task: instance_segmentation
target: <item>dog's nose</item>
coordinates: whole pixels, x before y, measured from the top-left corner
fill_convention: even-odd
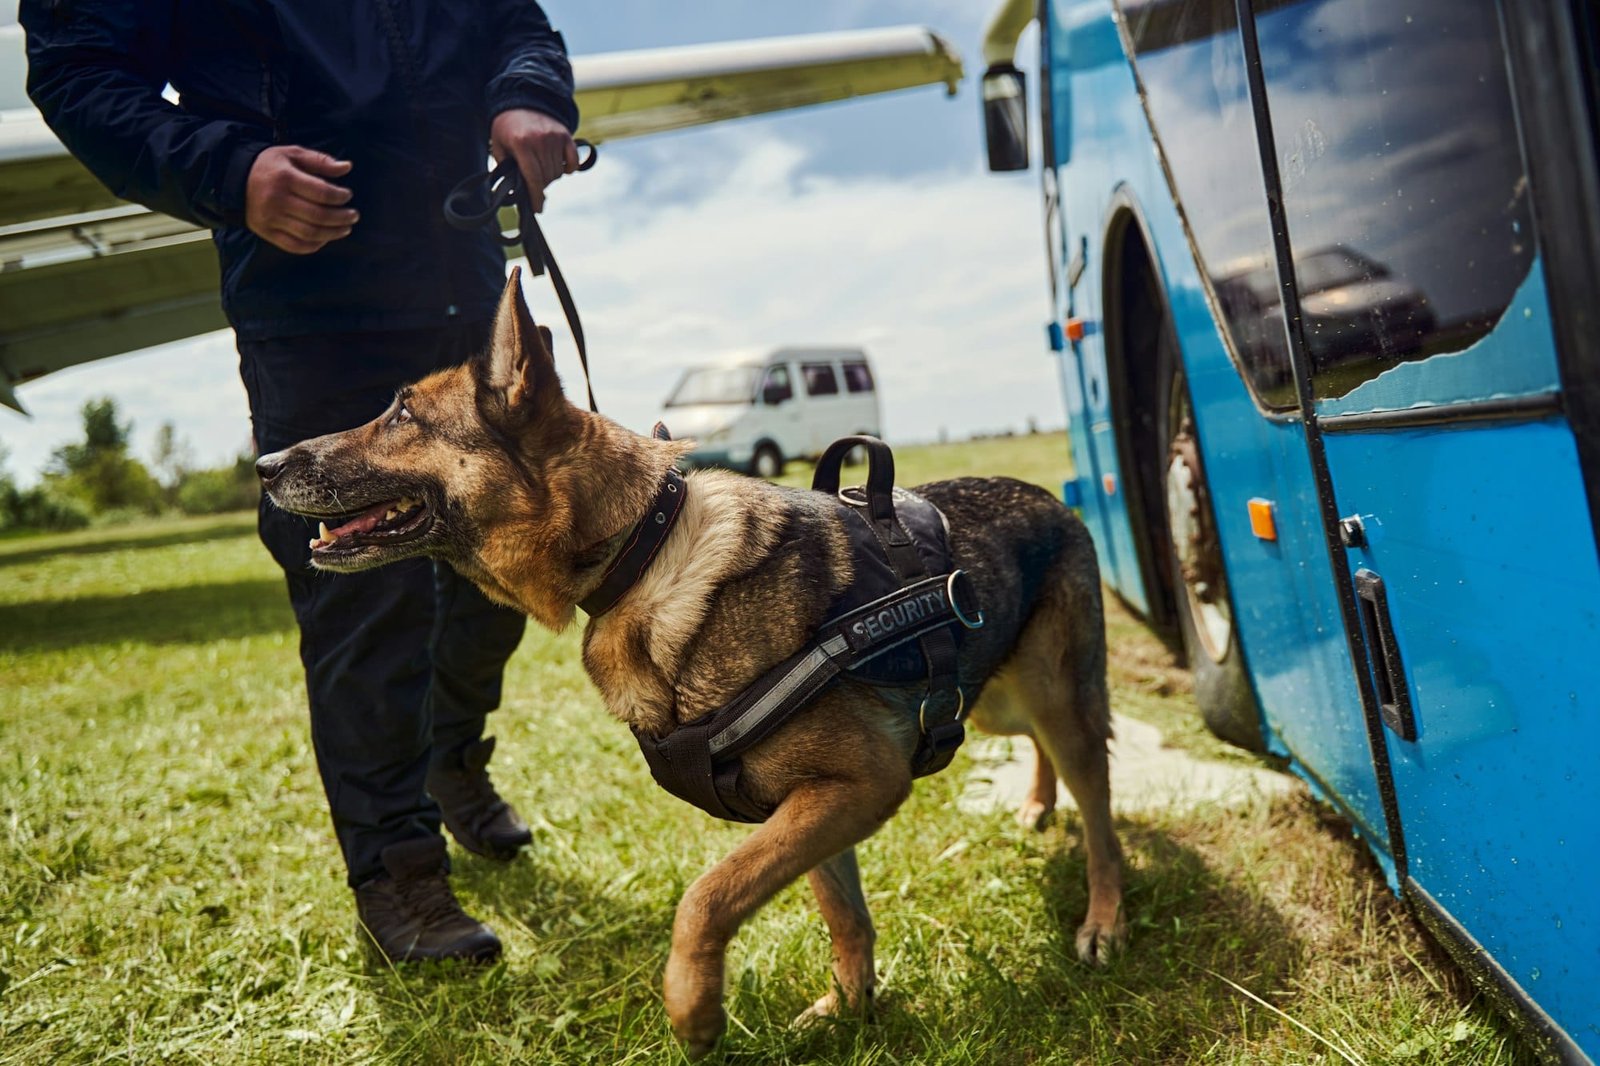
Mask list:
[[[255,462],[255,469],[258,476],[264,484],[270,484],[280,475],[288,464],[288,451],[281,451],[262,456]]]

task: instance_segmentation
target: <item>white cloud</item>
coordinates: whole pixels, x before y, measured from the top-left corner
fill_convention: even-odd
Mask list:
[[[699,156],[696,136],[684,135],[671,167],[657,168],[664,144],[610,145],[599,169],[556,186],[545,227],[582,310],[601,409],[632,429],[647,430],[682,366],[731,350],[817,342],[867,345],[877,367],[889,440],[912,441],[1027,424],[1061,425],[1062,407],[1042,328],[1047,306],[1038,190],[1033,180],[990,176],[978,168],[911,178],[820,179],[805,174],[806,149],[772,136],[715,139],[716,150]],[[65,371],[19,390],[35,420],[0,415],[0,438],[12,450],[11,471],[30,481],[54,447],[78,436],[78,408],[89,396],[112,395],[135,422],[135,451],[146,455],[159,423],[171,419],[205,462],[222,462],[248,441],[248,417],[229,333]],[[527,286],[538,318],[555,329],[568,395],[579,396],[581,377],[555,299],[541,278]]]

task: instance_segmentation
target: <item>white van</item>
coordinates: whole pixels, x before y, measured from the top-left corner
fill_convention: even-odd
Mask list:
[[[781,473],[787,459],[817,457],[833,440],[852,434],[880,435],[880,414],[874,376],[865,352],[858,348],[779,348],[763,358],[743,356],[687,370],[666,402],[662,420],[675,438],[693,438],[697,448],[688,458],[693,465],[724,465],[769,478]]]

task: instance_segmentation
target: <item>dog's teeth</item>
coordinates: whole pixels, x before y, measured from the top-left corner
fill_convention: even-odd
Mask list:
[[[313,538],[308,543],[308,547],[312,550],[316,550],[322,542],[320,539]]]
[[[390,508],[385,515],[385,520],[393,520],[401,512],[394,508]]]
[[[319,538],[323,541],[330,542],[337,539],[329,530],[325,522],[319,522]]]

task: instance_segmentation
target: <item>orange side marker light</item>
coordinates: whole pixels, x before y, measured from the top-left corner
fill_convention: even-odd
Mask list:
[[[1248,501],[1248,509],[1252,533],[1261,540],[1276,542],[1277,536],[1273,501],[1261,498],[1253,498]]]
[[[1087,332],[1085,319],[1077,317],[1067,319],[1065,332],[1067,339],[1072,342],[1079,342],[1084,338]]]

